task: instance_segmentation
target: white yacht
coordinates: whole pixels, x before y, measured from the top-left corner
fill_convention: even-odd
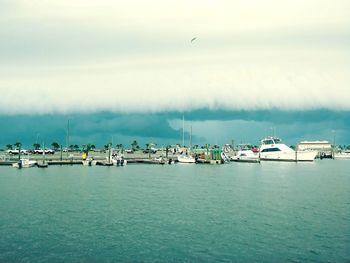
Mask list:
[[[17,162],[12,164],[12,167],[17,168],[28,168],[33,167],[38,164],[37,163],[37,162],[32,160],[26,159],[22,158],[24,159],[21,159]]]
[[[195,158],[189,155],[186,155],[182,154],[184,155],[179,155],[177,158],[179,163],[194,163],[196,162]]]
[[[261,140],[260,153],[260,160],[281,161],[313,161],[317,155],[317,151],[296,151],[286,145],[282,143],[281,139],[274,137],[269,137]]]

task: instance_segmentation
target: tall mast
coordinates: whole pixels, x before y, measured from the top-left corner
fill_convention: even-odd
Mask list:
[[[184,114],[183,117],[183,125],[182,129],[183,133],[182,140],[182,147],[184,147],[184,143],[185,145],[184,140]]]
[[[69,140],[69,131],[70,133],[69,128],[70,128],[69,125],[69,118],[67,121],[67,127],[66,142],[66,146],[68,151],[69,143],[70,143]]]
[[[192,124],[190,127],[190,152],[192,148]]]

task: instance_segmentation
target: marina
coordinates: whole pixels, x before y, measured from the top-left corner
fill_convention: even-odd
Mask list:
[[[176,150],[169,151],[169,149],[159,151],[155,148],[151,151],[145,150],[129,151],[109,149],[109,150],[96,152],[92,151],[73,151],[65,153],[51,151],[49,155],[43,151],[39,154],[26,150],[19,154],[12,151],[0,151],[0,165],[11,165],[16,168],[27,168],[36,166],[42,168],[46,168],[52,165],[69,165],[98,166],[124,166],[128,164],[171,164],[175,163],[198,164],[223,164],[232,162],[253,163],[260,163],[266,161],[299,162],[312,162],[317,158],[324,159],[323,152],[308,149],[298,150],[294,150],[286,145],[277,137],[267,137],[261,141],[261,145],[258,149],[248,145],[242,145],[237,150],[227,144],[222,147],[195,149],[180,147]],[[334,159],[339,159],[350,160],[350,155],[348,151],[337,151],[329,155]]]
[[[173,149],[166,148],[158,149],[151,145],[147,149],[134,150],[114,149],[110,144],[105,151],[93,151],[89,148],[82,151],[73,151],[63,153],[62,151],[56,152],[50,149],[46,150],[23,150],[19,149],[4,151],[0,152],[0,165],[11,165],[16,168],[28,168],[36,166],[42,168],[46,168],[52,165],[114,166],[124,166],[128,164],[171,164],[175,163],[194,164],[226,164],[231,162],[252,163],[260,163],[265,161],[298,162],[313,162],[316,158],[323,159],[326,153],[324,150],[331,151],[329,154],[332,159],[339,159],[350,160],[350,155],[349,151],[334,151],[331,147],[324,148],[325,141],[313,143],[314,142],[303,142],[298,145],[298,149],[295,150],[283,143],[280,138],[274,137],[267,137],[261,140],[261,145],[257,148],[250,145],[240,144],[237,149],[233,145],[226,144],[221,147],[217,146],[212,147],[192,148],[188,148],[177,145]],[[322,147],[318,147],[321,143]],[[312,148],[308,148],[311,144]]]

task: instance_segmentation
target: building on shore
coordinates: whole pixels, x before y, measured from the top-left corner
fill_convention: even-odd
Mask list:
[[[332,147],[331,143],[328,142],[330,141],[301,141],[297,146],[297,150],[302,151],[306,151],[310,150],[314,151],[318,151],[318,157],[323,158],[327,158],[327,157],[331,158],[332,154]]]

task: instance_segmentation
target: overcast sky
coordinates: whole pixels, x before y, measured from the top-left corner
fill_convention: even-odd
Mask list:
[[[181,142],[182,113],[185,113],[187,131],[191,124],[196,142],[226,143],[233,139],[256,143],[275,126],[279,135],[293,143],[303,139],[332,139],[335,132],[340,142],[350,143],[349,131],[350,93],[350,0],[176,0],[123,1],[111,0],[0,0],[0,118],[3,129],[0,143],[6,144],[20,140],[30,145],[41,134],[42,139],[64,142],[66,122],[70,117],[72,124],[72,139],[79,143],[105,144],[114,136],[126,144],[136,138],[145,142],[151,140]]]
[[[350,94],[349,90],[350,76],[350,2],[346,0],[263,0],[180,0],[120,1],[104,0],[94,1],[0,0],[0,114],[34,113],[62,113],[106,110],[116,112],[137,112],[188,111],[199,108],[222,109],[306,109],[325,108],[339,110],[350,110]],[[191,43],[193,36],[198,38]]]

